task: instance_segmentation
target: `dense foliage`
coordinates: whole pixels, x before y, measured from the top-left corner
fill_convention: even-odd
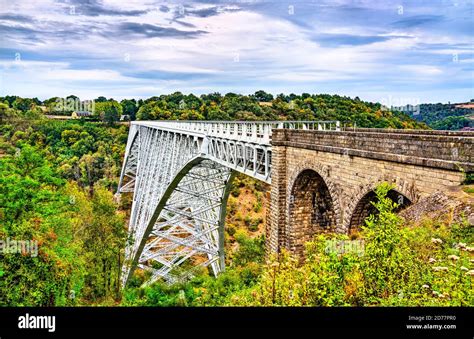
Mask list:
[[[120,120],[120,115],[125,114],[132,120],[203,120],[338,120],[349,126],[388,128],[424,128],[425,124],[416,122],[406,114],[396,111],[387,110],[379,103],[366,102],[359,99],[336,95],[304,93],[300,95],[292,94],[288,95],[280,94],[275,97],[271,94],[263,91],[258,91],[252,95],[245,95],[230,93],[223,95],[219,93],[204,94],[199,97],[192,94],[187,95],[177,92],[167,95],[154,96],[145,100],[125,99],[120,102],[102,97],[95,99],[94,119],[110,123]],[[58,98],[51,98],[42,103],[37,99],[25,99],[13,96],[8,96],[0,99],[8,108],[21,107],[21,111],[48,112],[52,114],[70,114],[72,110],[63,110],[65,105],[61,105],[61,110],[57,110],[54,105]],[[76,96],[70,95],[65,100],[78,100]]]
[[[446,104],[438,103],[436,104],[420,104],[417,109],[411,112],[411,116],[416,120],[424,122],[432,128],[440,130],[458,130],[467,127],[474,127],[474,119],[473,121],[474,111],[472,108],[463,108],[453,104]]]
[[[264,266],[260,275],[253,274],[246,268],[232,267],[215,280],[200,276],[185,284],[168,286],[158,283],[148,288],[126,290],[124,302],[128,305],[230,305],[253,306],[367,306],[371,305],[402,306],[443,305],[474,306],[474,297],[470,264],[469,244],[474,243],[474,230],[467,223],[450,226],[429,222],[423,227],[406,227],[402,219],[394,211],[398,205],[385,196],[392,187],[383,183],[376,191],[378,201],[374,204],[379,214],[369,216],[357,242],[365,244],[362,248],[343,246],[355,240],[343,235],[320,235],[307,244],[306,260],[302,266],[286,252],[270,259]]]
[[[353,99],[344,96],[323,94],[280,94],[276,96],[261,90],[251,95],[245,95],[230,93],[223,95],[219,93],[204,94],[198,97],[192,94],[187,95],[180,92],[152,97],[145,100],[125,99],[119,102],[112,98],[98,97],[94,101],[92,120],[102,121],[111,124],[123,117],[127,120],[252,120],[338,120],[349,126],[389,128],[426,128],[426,124],[435,129],[456,130],[466,128],[474,128],[474,110],[458,104],[424,104],[388,109],[378,103],[364,102],[357,97]],[[76,95],[70,95],[65,98],[52,97],[42,102],[37,98],[23,98],[16,96],[0,97],[0,121],[9,115],[8,111],[15,110],[27,116],[48,114],[59,115],[71,115],[72,111],[81,109],[83,103]]]
[[[362,127],[377,127],[410,128],[423,126],[416,123],[405,114],[383,110],[381,105],[362,101],[357,98],[353,99],[336,95],[312,95],[305,93],[298,95],[292,94],[288,95],[280,94],[274,99],[272,95],[259,90],[253,95],[248,96],[231,93],[223,95],[215,93],[198,97],[191,94],[185,95],[178,92],[170,95],[163,95],[145,100],[137,113],[137,119],[145,120],[149,119],[212,120],[339,120],[345,123]]]
[[[37,255],[25,252],[21,255],[0,253],[0,305],[70,305],[104,301],[118,297],[121,253],[125,239],[124,219],[117,213],[111,190],[115,187],[126,135],[125,127],[113,129],[90,123],[47,121],[1,124],[0,150],[0,239],[7,239],[37,242]]]

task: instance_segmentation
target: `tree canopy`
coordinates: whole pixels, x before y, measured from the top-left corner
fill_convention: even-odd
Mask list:
[[[387,109],[379,103],[366,102],[359,99],[336,95],[303,93],[299,95],[292,93],[288,95],[282,93],[275,96],[260,89],[252,95],[244,95],[233,93],[222,94],[216,93],[203,94],[199,96],[177,92],[165,95],[153,96],[144,100],[124,99],[119,102],[113,99],[100,96],[94,100],[94,117],[110,125],[119,120],[122,115],[128,115],[131,120],[283,120],[338,120],[347,126],[389,128],[426,128],[425,124],[400,111]],[[3,97],[0,101],[8,105],[8,109],[17,111],[23,114],[30,112],[42,113],[38,106],[42,104],[51,112],[53,106],[58,99],[54,97],[46,100],[42,103],[35,99],[25,99],[17,97]],[[65,99],[73,98],[79,103],[83,103],[78,97],[71,95]],[[53,114],[70,114],[71,111],[64,110]],[[455,126],[463,126],[467,123],[462,121]]]

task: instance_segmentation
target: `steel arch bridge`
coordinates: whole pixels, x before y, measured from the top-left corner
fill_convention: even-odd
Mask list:
[[[131,123],[119,185],[117,193],[134,192],[129,225],[129,238],[126,245],[122,279],[124,287],[137,267],[151,273],[146,283],[150,283],[160,278],[172,282],[192,274],[194,267],[210,266],[215,276],[224,269],[224,225],[227,199],[234,174],[240,172],[271,184],[271,136],[273,128],[316,130],[340,130],[340,122],[334,121],[208,122],[174,121],[145,121]],[[194,259],[191,265],[183,265],[190,257]]]

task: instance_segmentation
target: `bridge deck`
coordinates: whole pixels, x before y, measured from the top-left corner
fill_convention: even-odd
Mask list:
[[[277,128],[282,129],[316,130],[323,131],[340,131],[340,121],[263,121],[259,122],[251,121],[135,121],[131,124],[153,128],[185,132],[190,134],[234,140],[256,143],[263,145],[270,145],[272,130]]]
[[[272,145],[290,146],[340,154],[347,156],[356,156],[383,160],[427,167],[440,168],[457,171],[461,169],[467,172],[474,172],[474,132],[450,131],[414,130],[360,129],[344,129],[336,134],[330,131],[323,133],[316,131],[302,131],[278,130],[274,130]]]

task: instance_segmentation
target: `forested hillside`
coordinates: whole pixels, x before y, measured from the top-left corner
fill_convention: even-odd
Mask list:
[[[121,164],[124,144],[127,137],[127,127],[106,127],[90,123],[39,120],[27,120],[11,124],[5,123],[0,126],[0,239],[25,239],[37,241],[39,250],[36,256],[11,254],[1,256],[0,267],[0,305],[71,305],[100,302],[119,297],[118,282],[122,252],[126,235],[124,213],[118,213],[113,197]]]
[[[353,99],[337,95],[317,94],[286,95],[282,94],[275,97],[261,90],[252,95],[244,95],[229,93],[222,95],[218,93],[206,94],[199,97],[192,94],[186,95],[179,92],[168,95],[155,96],[145,100],[126,99],[119,102],[101,97],[95,99],[95,110],[93,119],[111,123],[118,121],[122,114],[133,120],[267,120],[338,120],[349,126],[389,128],[426,128],[424,124],[417,122],[404,113],[387,110],[379,103],[364,102],[357,97]],[[41,102],[36,98],[28,99],[11,96],[0,98],[0,119],[9,115],[12,110],[42,115],[47,114],[69,115],[81,102],[77,96],[72,95],[65,98],[51,98]]]
[[[439,130],[459,130],[465,128],[470,128],[474,127],[474,108],[466,108],[465,105],[447,104],[438,103],[436,104],[420,104],[416,110],[411,110],[410,114],[415,119],[421,122],[424,122],[432,128]]]
[[[267,186],[242,175],[237,176],[229,199],[226,226],[226,272],[215,280],[205,268],[189,282],[170,286],[159,282],[147,288],[139,288],[144,277],[138,273],[126,291],[118,289],[131,195],[123,195],[120,202],[114,199],[128,131],[128,125],[116,123],[122,113],[134,119],[227,119],[236,120],[307,119],[338,120],[362,127],[426,128],[406,115],[383,110],[380,105],[340,96],[320,95],[280,95],[275,98],[262,91],[250,96],[209,94],[200,97],[176,93],[152,98],[142,101],[99,98],[99,111],[90,119],[59,121],[46,118],[46,114],[56,113],[53,105],[38,100],[15,97],[0,98],[0,239],[30,239],[38,242],[38,255],[0,255],[0,305],[162,305],[398,305],[413,304],[472,305],[472,283],[465,269],[471,270],[472,260],[468,251],[450,246],[453,242],[473,245],[473,229],[467,223],[448,224],[428,222],[424,229],[409,229],[393,212],[394,206],[384,198],[384,187],[380,192],[380,217],[370,219],[360,238],[366,239],[368,257],[361,257],[351,254],[340,256],[324,252],[322,248],[328,238],[319,238],[308,244],[308,261],[301,267],[285,254],[264,262],[264,230]],[[428,261],[431,256],[446,266],[448,271],[434,272]],[[443,245],[433,245],[430,238],[443,238]],[[451,265],[448,255],[457,255],[459,260]],[[421,249],[414,254],[413,248]]]

